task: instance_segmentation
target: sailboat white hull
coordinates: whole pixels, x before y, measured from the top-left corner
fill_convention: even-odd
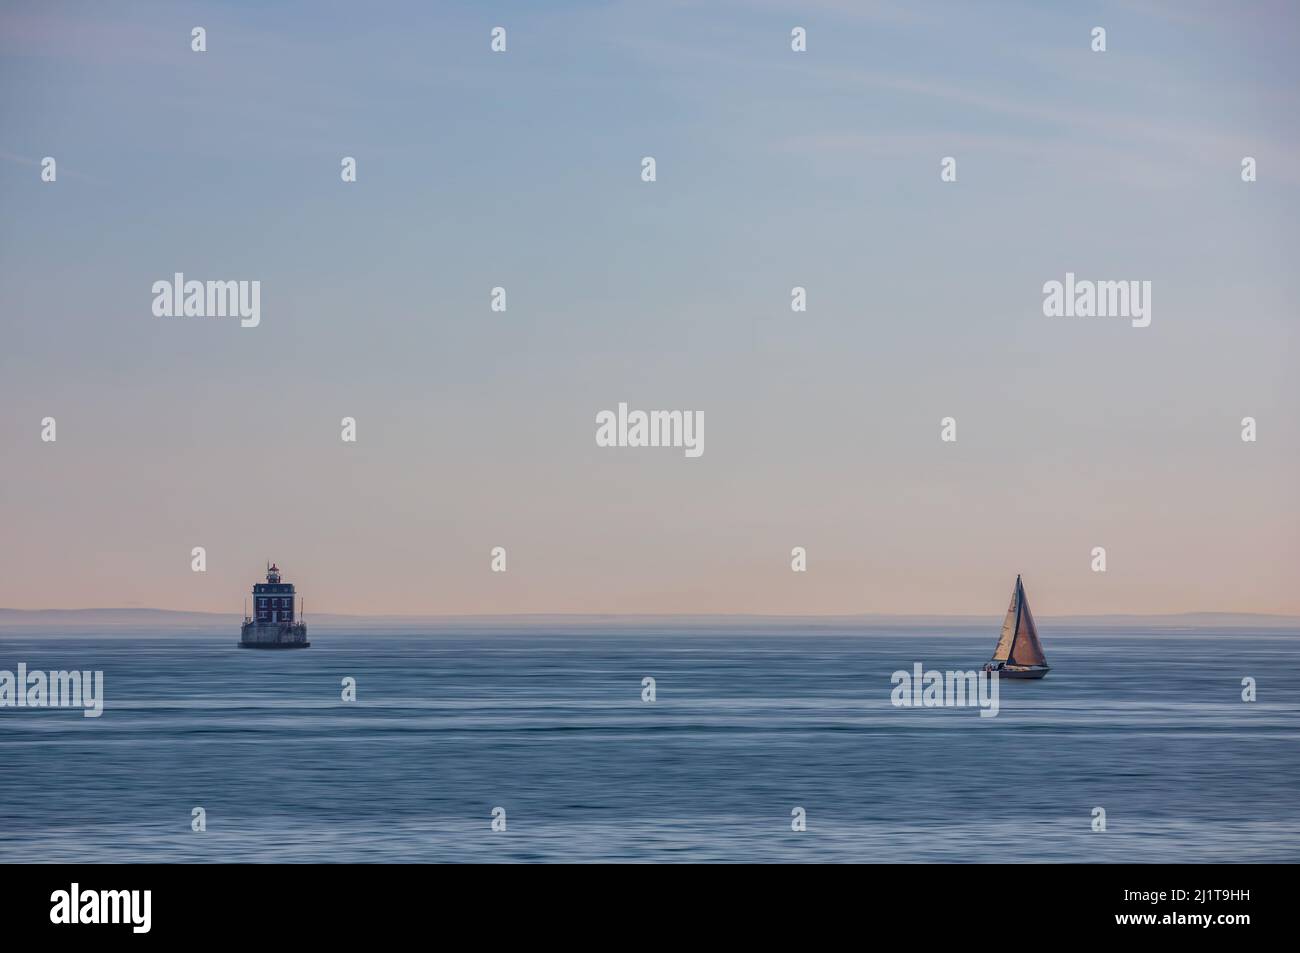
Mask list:
[[[1030,666],[1018,667],[1004,666],[999,672],[1000,677],[1004,678],[1025,679],[1042,679],[1051,669],[1047,666]]]

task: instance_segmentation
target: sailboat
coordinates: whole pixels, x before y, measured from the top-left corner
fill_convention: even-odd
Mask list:
[[[1049,670],[1037,633],[1036,628],[1021,579],[1018,574],[1009,608],[991,660],[985,666],[985,671],[996,671],[1003,678],[1042,679]]]

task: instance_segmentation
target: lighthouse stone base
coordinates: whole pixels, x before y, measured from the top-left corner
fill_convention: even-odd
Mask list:
[[[310,648],[310,643],[306,639],[306,625],[302,623],[281,623],[247,622],[242,625],[240,646],[247,648],[274,649]]]

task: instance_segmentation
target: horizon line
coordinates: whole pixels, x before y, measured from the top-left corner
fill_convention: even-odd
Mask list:
[[[714,612],[543,612],[374,614],[325,611],[313,614],[317,617],[380,620],[550,618],[698,619],[719,618],[792,619],[843,619],[866,618],[910,619],[987,619],[996,617],[986,612],[946,613],[898,613],[876,612],[812,613]],[[1038,616],[1042,619],[1169,618],[1176,617],[1232,616],[1266,619],[1285,619],[1300,623],[1300,615],[1281,612],[1251,612],[1228,610],[1187,610],[1168,612],[1151,612],[1071,613]],[[240,615],[234,612],[134,606],[65,608],[49,607],[29,609],[0,606],[0,613],[40,614],[45,613],[110,613],[140,612],[223,617]]]

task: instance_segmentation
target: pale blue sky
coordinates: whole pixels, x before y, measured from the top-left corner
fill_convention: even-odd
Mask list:
[[[1300,612],[1295,269],[1300,187],[1295,4],[1125,3],[840,3],[12,3],[0,8],[0,526],[0,606],[132,605],[237,610],[263,559],[275,557],[321,611],[1002,612],[1016,572],[1024,572],[1038,613],[1245,610]],[[153,318],[150,285],[178,270],[193,278],[261,280],[263,324]],[[705,411],[706,454],[597,449],[594,414],[617,405]],[[1153,281],[1153,323],[1043,317],[1041,285],[1065,275]],[[510,572],[490,574],[488,551],[508,547]],[[208,547],[210,572],[189,572],[191,546]],[[791,286],[808,287],[809,313],[789,312]],[[793,545],[809,548],[808,575],[789,572]],[[939,419],[958,418],[958,444],[939,443]],[[342,416],[358,418],[358,445],[339,442]],[[488,311],[492,286],[508,288],[509,312]],[[341,156],[358,158],[359,182],[339,181]],[[1240,182],[1241,156],[1258,158],[1259,182]],[[1239,440],[1242,416],[1259,419],[1259,443]],[[958,182],[939,183],[943,155],[958,158]],[[38,440],[44,415],[58,418],[58,444]],[[509,52],[488,51],[494,25],[508,28]],[[1108,547],[1109,572],[1088,570],[1094,545]],[[639,181],[641,156],[657,157],[659,181]],[[58,182],[39,182],[43,155],[59,160]],[[1089,51],[1091,27],[1108,29],[1108,53]],[[189,51],[190,28],[207,28],[208,53]],[[808,28],[808,53],[789,51],[794,25]]]

